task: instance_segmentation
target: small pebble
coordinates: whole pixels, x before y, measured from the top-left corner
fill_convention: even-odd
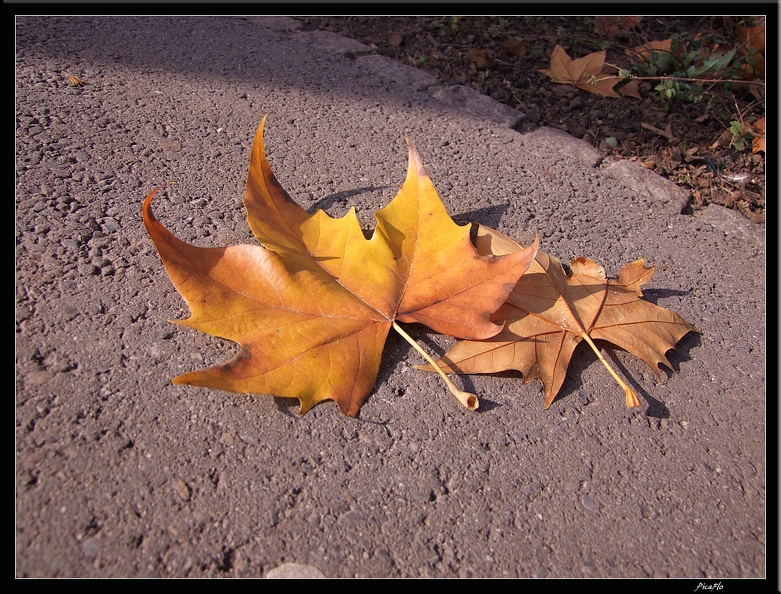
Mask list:
[[[82,546],[81,544],[83,554],[87,557],[95,557],[99,554],[100,546],[98,540],[94,537],[90,537],[83,541]]]
[[[313,566],[295,563],[285,563],[273,569],[266,574],[266,578],[324,578],[326,577],[320,570]]]
[[[178,478],[173,480],[173,486],[178,495],[181,499],[185,501],[189,501],[191,496],[191,489],[182,479]]]

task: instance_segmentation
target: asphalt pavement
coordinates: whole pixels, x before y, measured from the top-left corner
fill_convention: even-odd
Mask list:
[[[767,521],[766,230],[716,204],[693,216],[687,191],[630,161],[606,158],[590,145],[553,128],[535,128],[521,112],[377,54],[372,48],[328,32],[302,32],[286,17],[27,17],[16,21],[16,409],[16,577],[686,578],[685,591],[731,578],[750,578],[740,587],[776,589],[766,550],[776,545]],[[517,373],[454,378],[480,398],[480,409],[470,413],[449,394],[438,376],[413,369],[423,358],[391,332],[376,386],[356,419],[342,415],[331,401],[299,416],[296,401],[171,384],[172,377],[228,360],[236,345],[168,322],[188,316],[142,224],[141,204],[153,187],[168,184],[155,200],[155,216],[178,237],[202,247],[254,243],[242,202],[253,136],[264,114],[267,156],[279,181],[302,207],[340,216],[354,206],[365,229],[374,228],[374,213],[393,198],[407,174],[406,135],[412,139],[449,213],[458,223],[481,222],[523,242],[539,233],[541,249],[565,262],[582,255],[600,263],[611,277],[640,256],[657,269],[643,292],[647,300],[675,311],[702,331],[682,338],[661,381],[636,357],[604,343],[602,353],[639,394],[641,407],[627,409],[623,392],[590,350],[579,346],[558,399],[545,411],[540,382],[523,383]],[[440,354],[453,343],[419,325],[407,329],[432,353]]]

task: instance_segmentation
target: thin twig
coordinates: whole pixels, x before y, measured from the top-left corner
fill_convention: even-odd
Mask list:
[[[660,80],[683,81],[688,82],[711,83],[736,83],[753,84],[764,87],[766,82],[758,82],[754,80],[750,81],[735,79],[725,79],[721,78],[715,79],[691,78],[687,77],[667,76],[638,76],[628,73],[627,76],[609,75],[600,80],[616,79],[623,80],[646,80],[651,81]]]

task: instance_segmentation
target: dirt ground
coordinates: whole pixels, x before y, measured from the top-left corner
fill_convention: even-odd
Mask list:
[[[625,51],[650,41],[667,39],[674,35],[735,41],[737,24],[751,22],[749,17],[646,17],[633,27],[622,26],[607,32],[595,32],[594,17],[499,17],[477,16],[449,17],[410,17],[312,16],[299,18],[306,29],[322,29],[348,36],[375,48],[381,54],[428,71],[443,80],[473,88],[526,114],[535,126],[552,126],[591,143],[607,156],[636,160],[692,193],[691,209],[698,212],[712,202],[735,210],[762,226],[765,220],[765,152],[752,153],[750,142],[742,151],[730,145],[729,121],[741,119],[751,123],[765,115],[764,105],[742,85],[727,91],[724,84],[710,84],[702,100],[696,103],[682,99],[662,101],[653,81],[641,82],[641,97],[606,98],[553,82],[539,71],[549,67],[551,51],[560,44],[573,59],[606,48],[607,62],[628,68],[632,65]],[[608,145],[608,139],[615,139],[615,146]]]

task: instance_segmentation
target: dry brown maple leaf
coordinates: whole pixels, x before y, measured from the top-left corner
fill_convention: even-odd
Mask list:
[[[541,379],[544,387],[544,407],[548,408],[560,390],[575,348],[582,340],[586,340],[625,392],[627,407],[640,406],[637,396],[609,366],[592,341],[599,339],[608,341],[641,358],[661,378],[659,364],[672,368],[665,355],[686,333],[699,331],[676,313],[643,300],[640,286],[649,281],[654,269],[645,267],[642,258],[626,265],[615,280],[607,279],[603,268],[587,258],[574,258],[571,263],[571,274],[567,274],[558,260],[540,251],[505,303],[492,318],[497,324],[506,324],[502,332],[486,340],[459,342],[436,362],[448,373],[491,373],[506,370],[517,370],[523,374],[525,383],[535,378]],[[481,226],[478,231],[477,248],[480,253],[507,254],[523,248],[497,231]],[[415,366],[420,369],[431,370],[429,366]]]
[[[603,67],[606,56],[606,51],[595,52],[574,60],[570,58],[564,49],[557,45],[552,51],[549,69],[540,69],[541,73],[551,78],[553,82],[571,85],[597,95],[614,98],[620,98],[613,88],[617,84],[622,81],[618,78],[602,72]]]
[[[353,209],[337,220],[320,210],[310,215],[291,199],[273,175],[264,153],[263,119],[258,129],[251,155],[245,199],[249,226],[263,247],[246,245],[217,248],[194,247],[176,238],[152,215],[151,202],[156,190],[146,198],[143,209],[144,222],[172,281],[189,306],[191,317],[176,322],[240,344],[239,354],[225,364],[180,375],[173,382],[247,393],[258,393],[299,399],[301,414],[322,400],[335,400],[343,414],[355,416],[375,385],[386,336],[392,326],[408,338],[396,322],[419,322],[436,331],[458,337],[487,338],[502,329],[489,318],[503,302],[536,254],[536,246],[505,256],[479,255],[470,240],[470,225],[459,226],[449,217],[412,143],[408,139],[409,173],[394,201],[376,213],[377,226],[371,238],[366,239]],[[475,395],[454,392],[470,410],[478,406]]]
[[[756,153],[760,151],[765,152],[766,130],[765,116],[757,120],[752,126],[752,130],[755,135],[752,139],[752,152]]]
[[[642,63],[648,63],[654,53],[665,54],[671,53],[672,39],[670,38],[663,40],[652,40],[632,49],[626,49],[625,52],[629,57]]]
[[[620,94],[624,97],[631,97],[639,99],[643,99],[642,95],[640,91],[640,81],[636,79],[630,80],[620,87],[619,90]]]
[[[739,51],[747,58],[739,61],[739,68],[743,79],[749,81],[760,79],[765,80],[765,20],[764,17],[757,19],[757,25],[750,27],[739,25],[735,29],[741,44]],[[764,86],[754,85],[749,85],[749,89],[758,99],[763,100]]]
[[[736,28],[736,32],[741,43],[758,52],[764,52],[766,40],[765,39],[765,22],[751,27],[747,27],[743,25],[738,25]]]
[[[594,19],[594,33],[601,36],[606,36],[613,40],[619,32],[634,28],[642,21],[643,16],[596,16]]]

